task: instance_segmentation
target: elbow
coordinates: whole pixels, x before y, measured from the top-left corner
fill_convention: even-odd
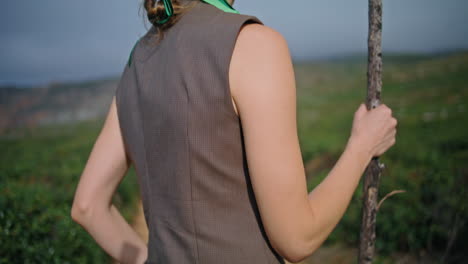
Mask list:
[[[298,263],[304,260],[313,254],[317,249],[320,245],[311,241],[297,240],[283,240],[271,246],[286,260],[291,263]]]
[[[89,218],[89,215],[91,210],[89,205],[78,201],[74,201],[72,206],[71,209],[71,219],[77,223],[81,224],[85,222],[85,219]]]

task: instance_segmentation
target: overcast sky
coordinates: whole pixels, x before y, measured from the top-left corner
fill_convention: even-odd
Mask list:
[[[83,0],[77,1],[57,0],[25,1],[5,0],[0,2],[0,84],[45,84],[51,81],[74,81],[120,75],[135,41],[148,30],[149,22],[145,28],[143,10],[139,11],[140,0]],[[367,42],[367,0],[236,0],[234,6],[242,14],[255,15],[267,25],[282,33],[288,41],[293,59],[321,58],[356,53],[365,53]],[[383,52],[429,52],[468,48],[468,0],[384,0],[383,45]]]

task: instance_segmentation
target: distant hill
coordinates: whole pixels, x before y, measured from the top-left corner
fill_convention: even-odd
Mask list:
[[[92,119],[105,116],[118,83],[118,78],[72,83],[54,83],[46,86],[36,87],[20,87],[8,86],[0,87],[0,134],[12,129],[19,127],[33,127],[44,124],[57,123],[65,123]]]
[[[65,123],[98,118],[105,116],[118,83],[119,76],[101,80],[66,83],[53,83],[47,86],[29,87],[0,86],[0,134],[18,127],[33,127],[44,124],[59,123]],[[404,64],[415,64],[426,61],[437,60],[442,60],[459,56],[467,56],[468,51],[461,51],[457,52],[440,52],[432,55],[422,54],[387,54],[383,55],[384,65],[400,67]],[[367,57],[363,54],[349,55],[322,60],[302,61],[295,61],[295,68],[299,86],[303,80],[311,79],[310,71],[305,71],[306,77],[302,76],[302,66],[315,65],[334,67],[338,65],[363,64],[367,63]],[[314,78],[324,78],[318,69],[314,69],[317,74]]]
[[[384,63],[411,63],[431,59],[448,57],[453,56],[459,54],[464,54],[468,53],[468,50],[464,49],[457,50],[443,50],[435,52],[429,53],[418,53],[392,52],[383,54],[383,59]],[[294,60],[299,64],[307,63],[311,62],[320,63],[328,62],[347,63],[367,63],[367,53],[349,53],[345,54],[312,59]]]

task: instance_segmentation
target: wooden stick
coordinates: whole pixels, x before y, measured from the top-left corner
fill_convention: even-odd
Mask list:
[[[385,164],[380,163],[378,157],[374,157],[368,165],[365,171],[363,191],[364,197],[363,201],[360,240],[358,259],[358,264],[371,264],[374,256],[376,235],[375,233],[376,219],[378,204],[378,192],[381,174]],[[382,86],[382,52],[381,48],[382,18],[382,0],[369,0],[369,21],[368,44],[367,94],[366,105],[368,110],[377,107],[380,103],[380,98]]]

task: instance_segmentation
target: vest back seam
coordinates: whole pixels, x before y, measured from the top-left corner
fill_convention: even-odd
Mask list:
[[[190,195],[191,199],[190,203],[191,209],[191,215],[193,227],[194,236],[196,248],[196,259],[195,263],[199,264],[199,255],[198,240],[197,229],[194,215],[193,196],[192,172],[191,167],[191,161],[190,157],[191,153],[190,143],[188,139],[187,141],[188,159],[187,158],[189,171],[190,187]],[[187,102],[188,108],[186,114],[186,133],[187,139],[189,138],[190,112],[189,110],[190,106],[189,94],[187,90]]]

